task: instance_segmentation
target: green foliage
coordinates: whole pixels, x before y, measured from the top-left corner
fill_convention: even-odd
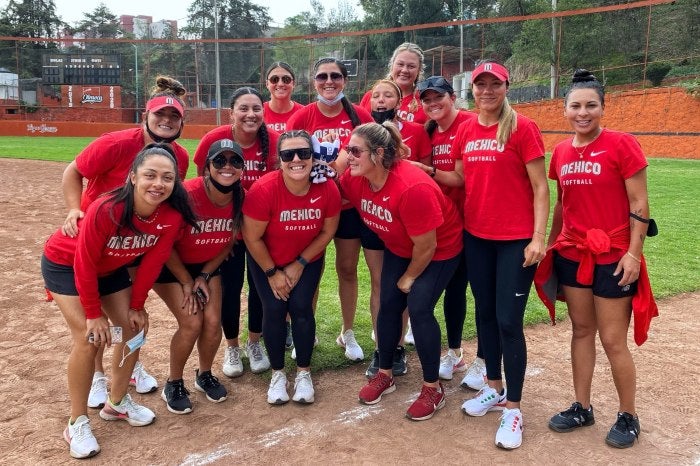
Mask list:
[[[70,30],[74,33],[82,33],[86,38],[118,38],[124,35],[121,28],[119,18],[103,3],[99,3],[92,12],[85,14],[85,18]],[[86,44],[87,48],[91,44]]]
[[[652,85],[656,87],[660,86],[663,80],[671,69],[673,67],[668,63],[655,62],[648,65],[646,73],[647,78],[651,81]]]

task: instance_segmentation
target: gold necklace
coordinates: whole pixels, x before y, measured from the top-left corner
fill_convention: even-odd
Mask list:
[[[585,145],[580,148],[582,150],[580,150],[575,146],[573,144],[573,139],[572,142],[572,146],[577,154],[578,154],[580,159],[582,159],[583,155],[590,145],[594,143],[598,138],[602,132],[602,128],[600,129],[599,129],[595,137]]]
[[[153,214],[151,214],[150,218],[145,218],[141,216],[134,210],[134,213],[138,220],[146,224],[150,224],[154,222],[158,216],[159,210],[160,205],[159,205]]]

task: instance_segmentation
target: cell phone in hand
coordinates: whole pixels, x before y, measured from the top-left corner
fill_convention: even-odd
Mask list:
[[[196,288],[195,293],[196,297],[202,307],[206,306],[207,300],[206,296],[204,293],[201,288]]]
[[[111,335],[112,343],[121,343],[122,341],[122,327],[118,326],[110,326],[109,328]],[[94,335],[90,334],[88,338],[89,343],[94,343]]]

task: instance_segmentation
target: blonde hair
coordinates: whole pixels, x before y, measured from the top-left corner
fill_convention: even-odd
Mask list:
[[[407,51],[416,55],[419,59],[419,71],[413,84],[414,88],[418,82],[423,80],[424,76],[425,63],[424,60],[424,54],[421,48],[417,44],[409,42],[404,42],[395,49],[389,61],[388,68],[388,73],[386,79],[393,81],[393,77],[390,75],[395,61],[398,54]],[[413,114],[418,108],[419,103],[415,96],[415,91],[413,97],[409,104],[408,111]]]
[[[517,129],[517,114],[514,109],[510,105],[508,100],[505,96],[499,117],[497,134],[496,138],[499,145],[505,145],[511,136]]]
[[[387,121],[382,124],[374,123],[366,123],[356,127],[353,131],[353,135],[357,135],[365,140],[370,150],[370,158],[375,165],[379,162],[384,169],[389,169],[401,159],[406,157],[410,151],[408,147],[403,143],[401,135],[398,128],[391,121]],[[383,154],[380,156],[377,152],[377,148],[383,148]]]

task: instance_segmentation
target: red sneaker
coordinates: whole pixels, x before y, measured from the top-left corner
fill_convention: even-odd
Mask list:
[[[437,410],[443,407],[445,403],[445,396],[442,384],[440,382],[439,388],[423,385],[420,396],[416,400],[408,409],[406,415],[410,419],[416,421],[426,420],[431,418]]]
[[[359,392],[359,400],[361,404],[372,405],[378,403],[381,399],[382,395],[395,391],[396,387],[394,383],[393,377],[390,377],[380,371],[378,371]]]

